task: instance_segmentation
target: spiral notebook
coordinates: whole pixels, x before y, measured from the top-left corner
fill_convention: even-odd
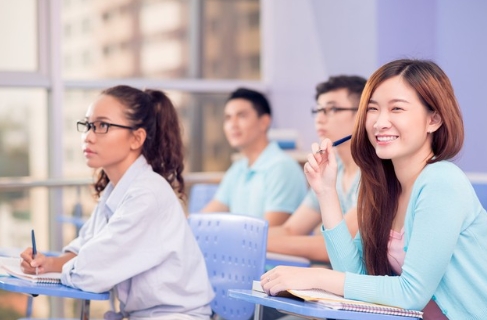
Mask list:
[[[277,295],[287,296],[291,295],[302,299],[306,301],[315,302],[328,308],[338,310],[362,312],[380,314],[403,316],[418,318],[422,318],[423,312],[415,310],[410,310],[396,307],[377,304],[354,300],[346,299],[342,297],[326,291],[318,289],[298,290],[290,289],[285,292],[285,294],[279,294]],[[255,281],[254,280],[252,290],[263,292],[262,288],[259,281]]]
[[[61,273],[54,272],[41,274],[42,275],[33,275],[24,273],[20,268],[20,258],[0,257],[0,267],[4,272],[0,273],[0,274],[9,275],[18,278],[30,281],[34,283],[41,284],[61,284]]]

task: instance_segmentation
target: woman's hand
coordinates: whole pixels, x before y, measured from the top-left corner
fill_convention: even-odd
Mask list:
[[[20,254],[22,259],[20,267],[23,272],[29,274],[41,274],[51,272],[50,267],[50,258],[46,256],[39,252],[36,255],[35,259],[32,258],[32,248],[29,247]]]
[[[306,289],[319,288],[319,284],[317,280],[321,278],[324,268],[309,268],[285,266],[277,266],[261,276],[261,285],[265,292],[270,295],[276,295],[280,292],[290,289]]]
[[[319,146],[316,142],[312,144],[312,153],[308,155],[307,161],[304,166],[304,171],[308,182],[317,195],[324,193],[327,190],[336,188],[337,164],[331,140],[327,139],[324,139]]]

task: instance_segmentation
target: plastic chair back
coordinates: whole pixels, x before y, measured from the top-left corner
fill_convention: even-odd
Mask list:
[[[214,196],[218,188],[218,184],[204,183],[197,183],[199,184],[194,184],[191,188],[189,196],[188,209],[188,213],[193,213],[200,212],[206,205],[206,204],[210,202]]]
[[[253,280],[260,280],[260,276],[264,273],[266,254],[268,221],[254,217],[225,213],[213,213],[199,214],[189,214],[188,221],[203,254],[205,259],[209,278],[216,296],[211,304],[212,310],[221,317],[225,319],[242,320],[248,320],[254,312],[254,304],[253,304],[227,296],[227,289],[251,289]]]

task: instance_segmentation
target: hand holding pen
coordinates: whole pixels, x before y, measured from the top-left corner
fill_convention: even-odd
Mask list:
[[[347,136],[332,143],[329,139],[324,139],[320,144],[314,143],[312,146],[312,153],[308,155],[308,160],[304,166],[304,171],[309,184],[316,194],[320,194],[329,189],[336,189],[337,164],[334,152],[333,152],[332,148],[341,144],[351,139],[351,136]]]
[[[338,140],[337,140],[334,142],[332,144],[333,147],[338,146],[343,143],[351,139],[352,137],[352,135],[348,135],[348,136],[342,138]],[[320,148],[317,152],[321,154],[322,153],[325,151],[321,149]]]
[[[34,230],[32,230],[31,233],[32,247],[25,250],[21,254],[22,259],[21,264],[21,268],[23,272],[30,274],[36,274],[44,273],[45,256],[37,251],[35,235]]]

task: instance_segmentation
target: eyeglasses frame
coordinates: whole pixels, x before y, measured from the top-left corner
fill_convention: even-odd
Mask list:
[[[133,127],[122,125],[111,123],[104,121],[95,121],[91,122],[87,121],[77,121],[77,131],[81,133],[87,133],[91,130],[93,129],[94,134],[105,134],[109,132],[110,127],[115,127],[132,130],[136,129]],[[93,124],[96,122],[102,123],[108,126],[105,132],[97,132],[96,130],[96,126]],[[81,124],[83,126],[88,129],[85,131],[80,131],[79,129]]]
[[[313,116],[321,112],[322,112],[327,116],[332,115],[338,112],[347,111],[357,111],[358,109],[359,108],[351,107],[343,107],[334,106],[327,108],[323,107],[315,109],[313,108],[312,107],[311,112]],[[327,113],[330,112],[330,114]]]

